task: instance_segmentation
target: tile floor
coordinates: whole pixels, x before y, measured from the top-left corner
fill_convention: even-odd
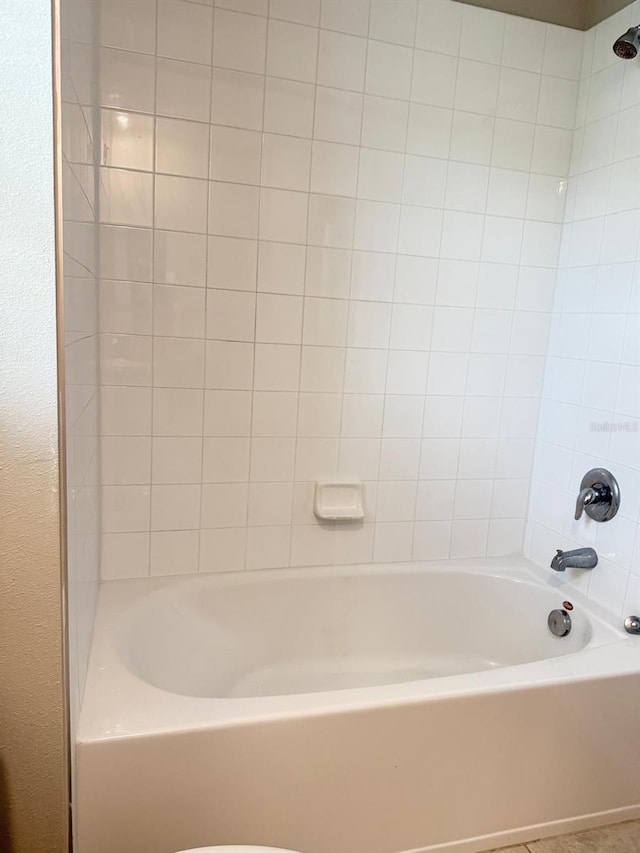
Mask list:
[[[640,853],[640,820],[607,826],[585,831],[575,834],[567,835],[531,842],[527,844],[508,848],[502,848],[498,853]]]

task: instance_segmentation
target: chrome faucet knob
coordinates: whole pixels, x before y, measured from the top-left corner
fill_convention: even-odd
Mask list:
[[[600,468],[587,471],[580,484],[580,491],[576,502],[575,519],[579,520],[585,512],[593,521],[604,522],[611,520],[617,513],[620,505],[620,491],[617,481],[610,471]]]
[[[576,502],[575,516],[574,514],[575,521],[581,518],[586,507],[594,502],[598,496],[598,493],[591,487],[581,489]]]

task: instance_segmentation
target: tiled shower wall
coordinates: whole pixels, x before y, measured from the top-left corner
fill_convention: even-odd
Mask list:
[[[538,439],[526,552],[545,568],[557,548],[594,546],[600,555],[600,566],[596,572],[568,572],[561,580],[578,586],[610,609],[627,615],[640,609],[640,62],[618,60],[610,49],[616,38],[633,24],[640,24],[640,3],[636,3],[589,31],[586,39],[569,194]],[[585,518],[573,521],[575,502],[582,476],[592,467],[608,467],[620,481],[622,500],[619,516],[603,525]]]
[[[521,552],[563,216],[584,34],[444,0],[224,0],[213,3],[179,0],[103,0],[101,27],[101,270],[100,295],[103,515],[102,573],[107,578],[321,563],[498,555]],[[338,479],[365,482],[366,523],[354,526],[318,525],[311,512],[313,481]]]
[[[64,360],[67,488],[67,571],[71,722],[74,728],[83,692],[98,588],[100,539],[98,336],[97,187],[94,159],[94,127],[96,123],[97,61],[95,42],[95,9],[91,0],[70,0],[61,6],[62,185],[63,223]]]

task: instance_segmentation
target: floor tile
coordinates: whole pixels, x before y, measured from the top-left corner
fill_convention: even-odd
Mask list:
[[[586,831],[573,835],[569,835],[528,843],[529,853],[638,853],[640,849],[640,820]]]
[[[495,853],[528,853],[528,852],[525,846],[516,846],[518,847],[501,848],[495,851]]]

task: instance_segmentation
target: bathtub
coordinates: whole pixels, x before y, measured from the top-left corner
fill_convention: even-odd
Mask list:
[[[105,583],[101,590],[77,745],[76,853],[161,853],[214,844],[257,844],[315,853],[402,853],[424,851],[471,853],[640,815],[640,639],[627,636],[620,622],[563,585],[564,578],[542,573],[523,559],[280,570]],[[552,635],[546,624],[550,610],[568,609],[573,628],[565,638]]]

